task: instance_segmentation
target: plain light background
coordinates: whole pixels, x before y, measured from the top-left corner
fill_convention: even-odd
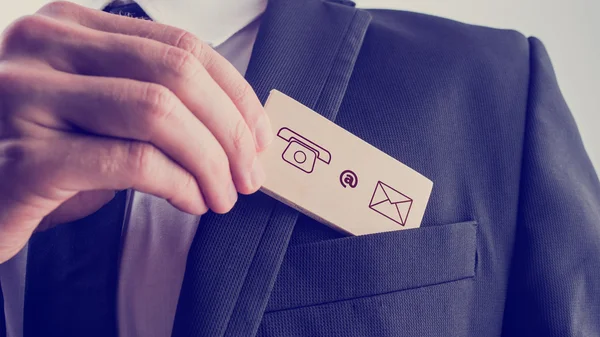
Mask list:
[[[590,0],[551,1],[545,0],[429,0],[356,0],[357,6],[365,8],[390,8],[431,14],[473,24],[502,28],[516,29],[527,36],[536,36],[542,40],[549,52],[556,71],[560,86],[578,125],[587,150],[598,172],[600,168],[600,110],[599,106],[600,86],[600,33],[600,21],[597,16],[600,11],[600,0]],[[0,0],[0,30],[4,29],[10,22],[21,16],[35,12],[47,0]]]

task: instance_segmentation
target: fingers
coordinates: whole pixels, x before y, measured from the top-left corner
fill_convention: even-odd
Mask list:
[[[104,190],[117,190],[131,188],[165,198],[173,205],[183,211],[194,214],[203,214],[207,210],[200,191],[193,177],[150,144],[142,142],[73,135],[74,136],[21,140],[3,140],[0,144],[0,177],[10,177],[10,179],[0,179],[0,253],[0,263],[13,256],[23,247],[42,219],[41,229],[65,221],[73,220],[86,215],[109,199],[110,195],[100,192]]]
[[[203,214],[207,209],[194,177],[150,144],[143,142],[73,135],[49,140],[35,140],[4,142],[1,149],[5,158],[20,157],[19,161],[5,161],[0,170],[12,177],[11,181],[18,182],[19,186],[6,186],[12,193],[11,198],[25,203],[38,205],[42,208],[55,208],[82,191],[134,189],[166,199],[176,207],[183,211],[194,214]],[[11,185],[6,180],[3,184]]]
[[[197,58],[184,50],[152,40],[118,34],[108,34],[85,28],[77,29],[48,20],[44,23],[43,19],[37,24],[41,26],[39,30],[49,32],[45,34],[35,33],[31,44],[36,45],[51,44],[52,53],[38,53],[38,57],[44,58],[57,69],[88,75],[128,78],[160,84],[170,90],[188,107],[190,111],[208,127],[222,146],[229,159],[231,174],[237,190],[244,194],[253,193],[260,187],[264,180],[264,172],[257,159],[255,140],[244,117],[228,95],[210,75]],[[234,69],[232,73],[242,80],[236,99],[242,103],[247,95],[253,95],[251,88]],[[230,79],[228,84],[230,88],[235,79]],[[253,125],[265,124],[252,120]],[[260,111],[264,115],[261,106]]]
[[[150,39],[181,49],[190,53],[200,62],[212,77],[232,100],[243,117],[253,134],[258,151],[262,151],[269,145],[273,138],[273,134],[269,120],[259,100],[245,79],[228,61],[209,46],[190,33],[183,30],[154,22],[145,20],[140,20],[122,16],[118,16],[100,11],[89,9],[66,2],[55,2],[41,9],[40,14],[75,23],[92,29],[110,33],[130,35]]]
[[[29,108],[21,113],[21,120],[29,123],[21,127],[22,131],[35,136],[41,133],[37,129],[27,132],[26,127],[31,124],[49,129],[74,132],[73,128],[104,137],[109,137],[147,142],[151,144],[192,175],[201,188],[206,203],[214,212],[221,213],[229,211],[237,199],[237,192],[231,177],[228,158],[220,144],[203,123],[195,117],[177,97],[167,89],[156,84],[125,79],[80,76],[50,71],[30,71],[19,69],[22,86],[13,81],[11,96],[19,98],[29,94]],[[47,134],[44,138],[56,138]],[[27,84],[36,82],[34,87]]]

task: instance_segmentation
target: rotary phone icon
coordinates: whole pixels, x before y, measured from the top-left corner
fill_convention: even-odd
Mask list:
[[[317,159],[327,164],[331,163],[331,155],[329,151],[300,135],[287,127],[283,127],[278,131],[277,136],[288,142],[288,145],[282,154],[282,159],[291,165],[309,174],[313,171]]]

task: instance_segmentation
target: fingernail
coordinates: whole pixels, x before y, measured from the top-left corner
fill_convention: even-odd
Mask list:
[[[266,179],[266,175],[262,166],[262,165],[258,159],[258,157],[256,157],[253,164],[251,174],[250,173],[251,179],[251,185],[256,189],[260,188],[262,186]]]
[[[268,147],[272,141],[274,137],[272,128],[269,120],[267,116],[263,115],[256,124],[255,129],[255,141],[259,149],[259,150],[263,150]]]
[[[237,201],[238,197],[238,193],[236,188],[234,184],[232,183],[231,182],[229,189],[229,196],[230,200],[234,205]]]

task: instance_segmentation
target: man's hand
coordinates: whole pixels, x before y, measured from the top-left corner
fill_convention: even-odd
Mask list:
[[[149,21],[129,18],[88,9],[66,2],[46,5],[36,14],[19,19],[5,30],[0,40],[0,263],[14,256],[26,243],[34,231],[84,217],[111,200],[117,190],[132,188],[164,198],[180,210],[195,214],[204,214],[209,208],[218,213],[230,211],[237,199],[237,193],[251,194],[261,186],[265,177],[256,155],[270,143],[273,136],[268,118],[250,86],[231,64],[204,43],[185,31]]]

